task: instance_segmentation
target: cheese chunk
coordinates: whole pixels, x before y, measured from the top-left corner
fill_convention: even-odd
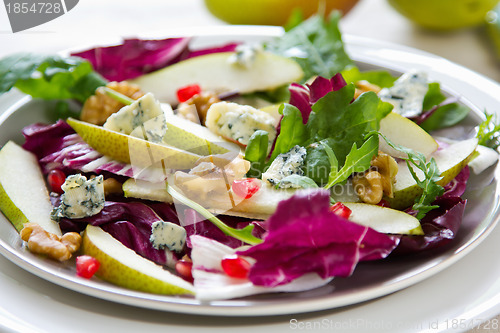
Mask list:
[[[186,232],[184,228],[174,223],[162,221],[158,221],[153,223],[151,232],[150,241],[154,248],[158,249],[162,249],[167,248],[172,251],[176,251],[178,252],[182,251],[186,242]]]
[[[301,188],[292,182],[281,182],[281,180],[288,176],[294,175],[298,175],[302,176],[304,173],[302,169],[305,159],[307,153],[305,148],[297,145],[286,153],[280,154],[276,157],[267,170],[262,174],[262,179],[275,186],[278,185],[279,188]]]
[[[154,97],[151,93],[148,93],[131,104],[124,107],[117,112],[111,115],[103,125],[104,128],[125,134],[130,135],[134,129],[142,125],[149,120],[153,119],[160,116],[163,116],[163,122],[164,130],[166,131],[165,117],[161,105]],[[161,126],[152,126],[156,129],[163,127]]]
[[[207,112],[206,125],[211,131],[221,136],[246,146],[249,142],[251,136],[258,130],[265,130],[268,134],[269,142],[268,146],[270,148],[276,136],[276,121],[273,116],[265,112],[247,105],[243,105],[235,103],[224,102],[220,102],[212,105]]]
[[[103,176],[99,176],[89,180],[80,174],[67,176],[65,183],[60,187],[64,192],[61,196],[61,203],[52,213],[51,217],[55,220],[65,217],[73,219],[92,216],[97,214],[104,208],[105,198],[104,193]]]
[[[379,92],[379,96],[382,100],[390,103],[394,105],[393,111],[405,117],[412,117],[420,115],[423,110],[423,102],[428,89],[428,81],[426,72],[416,71],[411,71],[404,74],[398,79],[397,79],[392,87],[383,89]]]

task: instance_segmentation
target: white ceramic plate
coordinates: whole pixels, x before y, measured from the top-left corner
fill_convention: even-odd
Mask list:
[[[496,177],[491,184],[492,169],[487,174],[471,179],[469,189],[465,196],[468,203],[462,227],[455,240],[447,246],[432,253],[404,258],[359,264],[353,276],[345,279],[335,279],[331,284],[308,292],[264,295],[233,300],[201,303],[190,297],[174,297],[155,295],[132,291],[111,285],[97,279],[87,280],[77,277],[72,263],[61,264],[39,258],[25,250],[16,231],[4,217],[0,215],[0,253],[20,267],[46,280],[81,293],[111,301],[145,308],[190,314],[236,316],[261,316],[300,313],[343,307],[387,295],[417,283],[445,269],[474,249],[493,229],[499,218],[499,195]],[[347,36],[346,41],[348,52],[361,68],[383,68],[400,73],[414,67],[428,71],[431,78],[442,83],[443,87],[448,93],[465,97],[461,100],[475,111],[468,120],[471,125],[479,120],[479,110],[486,109],[493,111],[500,101],[500,87],[487,79],[443,59],[421,52],[363,39]],[[51,107],[51,103],[31,100],[16,93],[10,93],[0,98],[0,146],[11,138],[22,144],[21,127],[34,122],[47,120],[45,110]],[[258,40],[279,34],[275,28],[267,31],[260,29],[258,33],[206,35],[195,40],[198,45],[206,45],[233,40]]]

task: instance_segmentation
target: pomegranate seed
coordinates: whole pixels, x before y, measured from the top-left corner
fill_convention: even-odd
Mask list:
[[[194,85],[189,85],[181,88],[177,90],[177,98],[180,103],[185,102],[195,95],[201,93],[201,87],[196,84],[192,84]]]
[[[223,258],[221,262],[222,267],[224,271],[228,276],[236,278],[247,278],[250,270],[251,265],[248,261],[237,255],[231,255]]]
[[[100,262],[96,259],[93,257],[86,255],[81,255],[83,256],[78,256],[76,259],[76,272],[78,276],[83,277],[89,279],[96,273],[100,266]]]
[[[258,192],[261,186],[261,182],[259,179],[253,178],[245,178],[247,179],[235,180],[233,181],[232,188],[233,192],[240,197],[247,199],[251,197],[257,192]]]
[[[64,183],[66,179],[66,175],[61,170],[57,169],[52,169],[54,170],[50,170],[47,176],[47,181],[52,192],[58,193],[61,194],[64,192],[61,188],[61,187]]]
[[[181,260],[180,260],[176,263],[175,268],[176,271],[180,277],[187,281],[192,283],[194,280],[192,274],[192,267],[193,265],[191,261]]]
[[[330,207],[330,211],[341,217],[348,219],[350,216],[352,212],[349,208],[342,203],[341,202],[337,202]]]

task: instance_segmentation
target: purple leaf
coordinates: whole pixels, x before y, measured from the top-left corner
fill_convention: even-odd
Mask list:
[[[267,232],[264,237],[264,242],[237,254],[251,257],[256,260],[250,271],[249,278],[253,284],[272,287],[288,283],[297,278],[307,273],[315,272],[322,278],[337,276],[346,277],[351,275],[357,263],[361,260],[372,260],[384,258],[398,245],[398,238],[381,234],[368,227],[362,226],[340,217],[330,211],[329,191],[324,190],[307,190],[299,191],[289,199],[279,203],[276,211],[266,222]]]

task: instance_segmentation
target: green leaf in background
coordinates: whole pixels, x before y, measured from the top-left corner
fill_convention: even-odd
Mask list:
[[[249,142],[245,150],[245,159],[251,162],[251,167],[247,174],[247,177],[255,177],[260,178],[264,170],[268,149],[269,140],[267,132],[262,130],[258,130],[250,137]]]
[[[381,71],[365,71],[361,72],[358,67],[353,66],[343,70],[341,73],[348,84],[349,83],[355,83],[359,81],[367,81],[382,88],[391,87],[394,83],[397,78],[392,75],[387,71],[379,70]]]
[[[424,112],[431,112],[430,110],[434,109],[429,117],[424,120],[420,125],[425,130],[428,132],[435,130],[452,126],[457,124],[467,116],[469,112],[469,108],[454,101],[450,102],[442,92],[439,83],[435,82],[429,84],[429,88],[424,98],[423,105]]]
[[[452,126],[457,124],[465,118],[469,114],[470,110],[469,108],[463,105],[456,103],[450,103],[439,107],[438,109],[434,111],[430,117],[429,117],[419,125],[428,132],[435,130]]]
[[[75,99],[83,103],[87,98],[94,93],[96,88],[107,83],[100,75],[94,72],[90,63],[82,59],[75,57],[63,57],[56,55],[41,55],[29,53],[22,53],[9,56],[0,60],[0,94],[8,91],[14,87],[35,98],[50,99]]]
[[[427,111],[438,105],[446,100],[446,96],[441,92],[440,84],[436,82],[433,82],[428,84],[428,90],[425,96],[424,95],[423,108],[421,108],[425,111]]]
[[[317,15],[311,17],[305,21],[295,26],[285,33],[284,36],[266,45],[267,50],[271,51],[284,56],[293,58],[302,68],[304,72],[304,81],[316,75],[318,75],[329,78],[349,66],[355,65],[345,51],[338,25],[341,16],[339,12],[332,12],[328,21]]]

